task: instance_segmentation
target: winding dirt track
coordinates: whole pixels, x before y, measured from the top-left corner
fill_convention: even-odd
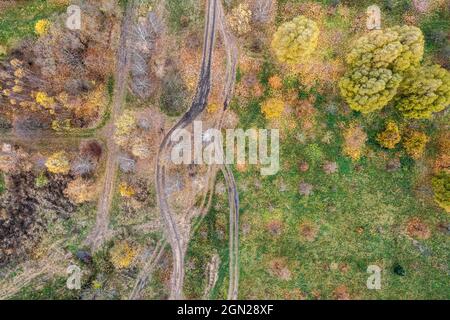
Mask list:
[[[119,149],[113,140],[115,121],[121,111],[125,97],[127,81],[130,67],[129,62],[129,43],[128,39],[131,29],[136,6],[134,0],[128,2],[122,22],[119,47],[117,55],[117,65],[115,75],[114,95],[111,114],[111,120],[109,124],[105,129],[104,134],[107,139],[107,154],[104,183],[102,192],[98,202],[98,208],[96,224],[86,241],[93,251],[97,251],[108,237],[109,233],[109,223],[110,211],[114,193],[114,189],[118,165],[118,155]]]
[[[224,89],[224,110],[227,108],[233,95],[235,80],[237,60],[237,49],[234,38],[228,30],[224,17],[222,5],[218,0],[209,0],[206,12],[204,43],[201,68],[197,91],[190,109],[186,112],[176,125],[165,136],[161,144],[158,155],[156,173],[156,188],[159,208],[166,227],[166,234],[172,249],[173,259],[173,269],[170,294],[170,299],[181,299],[184,279],[184,264],[186,245],[181,237],[175,218],[170,210],[165,190],[166,178],[166,158],[171,146],[170,137],[175,130],[183,128],[189,125],[203,112],[206,107],[211,85],[211,65],[213,56],[216,25],[218,20],[227,53],[227,71]],[[230,276],[229,299],[237,299],[238,291],[238,275],[239,271],[238,258],[238,236],[239,202],[238,194],[233,175],[229,167],[224,167],[224,173],[228,187],[230,206]],[[219,130],[221,126],[222,120],[220,120]]]
[[[181,299],[184,279],[184,266],[185,250],[175,218],[170,210],[167,198],[166,189],[166,177],[165,156],[170,151],[171,143],[170,138],[174,131],[178,129],[184,128],[192,122],[206,107],[211,85],[211,65],[214,46],[217,11],[217,0],[209,0],[206,12],[204,43],[200,76],[196,94],[190,108],[173,128],[167,134],[164,138],[159,149],[156,168],[156,186],[158,202],[161,215],[166,227],[166,235],[172,248],[173,260],[173,270],[171,282],[170,299]]]

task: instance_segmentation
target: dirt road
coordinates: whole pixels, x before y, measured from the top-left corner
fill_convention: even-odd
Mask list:
[[[209,0],[207,6],[205,24],[204,43],[201,68],[197,90],[190,108],[164,138],[159,149],[156,171],[156,186],[159,209],[166,228],[166,235],[172,250],[173,258],[173,272],[172,272],[170,296],[171,299],[181,299],[184,280],[184,266],[185,250],[175,218],[169,207],[166,191],[166,174],[165,157],[170,151],[172,145],[170,138],[173,132],[178,129],[185,128],[206,108],[211,86],[211,67],[214,45],[217,16],[217,0]]]
[[[105,175],[102,192],[98,202],[98,207],[95,227],[85,242],[91,247],[92,252],[96,252],[110,235],[109,225],[110,211],[114,193],[114,189],[118,166],[118,148],[113,139],[115,127],[115,121],[121,111],[125,99],[128,75],[129,73],[129,55],[130,51],[129,40],[134,15],[136,7],[135,1],[131,0],[127,5],[122,23],[119,46],[117,54],[117,63],[115,75],[115,81],[110,123],[105,128],[104,134],[107,139],[107,149]]]

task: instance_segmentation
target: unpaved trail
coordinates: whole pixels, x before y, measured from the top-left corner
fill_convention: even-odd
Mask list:
[[[173,253],[174,267],[171,284],[171,299],[181,299],[184,274],[184,265],[185,247],[182,241],[178,227],[168,205],[165,189],[165,179],[166,175],[163,154],[170,146],[169,138],[175,129],[187,127],[205,108],[210,88],[210,72],[213,51],[216,20],[219,25],[227,56],[226,79],[224,84],[223,101],[223,109],[216,127],[220,129],[222,125],[223,115],[233,96],[236,78],[236,72],[238,57],[238,52],[236,41],[227,26],[221,1],[211,0],[208,3],[207,15],[205,23],[205,32],[201,73],[196,95],[191,107],[176,125],[171,129],[162,142],[159,150],[156,174],[156,182],[158,202],[162,217],[166,226],[166,230]],[[235,182],[231,170],[228,166],[221,168],[226,179],[228,188],[230,207],[230,279],[228,299],[238,299],[238,278],[239,272],[238,255],[239,199]],[[166,245],[164,238],[155,249],[154,253],[140,273],[134,288],[129,299],[139,299],[151,273],[157,264]],[[209,192],[211,192],[208,203],[203,205],[209,208],[214,187],[214,181],[217,174],[217,169],[209,170],[208,188],[205,193],[205,201]],[[194,227],[195,231],[206,212],[201,215],[200,220]]]
[[[230,215],[229,224],[229,276],[230,280],[229,282],[228,299],[231,300],[238,300],[239,265],[239,198],[234,177],[230,167],[226,165],[221,168],[224,175],[228,190],[228,195]]]
[[[174,131],[178,129],[184,128],[192,122],[206,108],[211,86],[211,68],[215,36],[217,16],[217,0],[209,0],[207,4],[205,27],[204,42],[200,75],[196,93],[190,108],[164,138],[159,149],[156,168],[156,186],[159,209],[166,228],[166,235],[172,250],[173,258],[173,269],[171,281],[170,299],[181,299],[184,280],[184,269],[185,247],[182,239],[174,216],[169,207],[166,191],[166,175],[165,158],[170,150],[171,144],[170,138]]]
[[[129,40],[129,36],[131,29],[136,8],[135,1],[132,0],[127,3],[122,23],[119,46],[117,54],[117,64],[116,68],[114,89],[110,123],[105,128],[104,135],[107,142],[107,149],[105,173],[103,187],[98,203],[97,217],[95,226],[91,233],[85,242],[91,247],[92,252],[96,252],[110,235],[109,225],[110,211],[114,194],[114,189],[118,165],[118,148],[113,139],[115,128],[115,121],[120,113],[125,99],[127,85],[127,81],[130,67],[129,62],[129,55],[130,51]]]

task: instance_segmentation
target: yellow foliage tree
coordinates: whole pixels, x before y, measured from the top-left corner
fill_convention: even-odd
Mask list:
[[[53,154],[48,158],[45,164],[49,172],[57,174],[65,174],[69,173],[70,169],[70,164],[66,154],[64,151],[60,151]]]
[[[271,98],[264,102],[261,108],[262,113],[264,114],[265,118],[269,120],[273,119],[277,119],[281,117],[282,113],[283,113],[285,104],[283,100],[276,98]]]
[[[450,72],[438,65],[425,66],[411,72],[406,76],[399,89],[398,102],[396,106],[403,114],[406,118],[425,119],[430,118],[434,112],[439,112],[445,109],[450,103]]]
[[[126,198],[130,198],[134,196],[135,195],[135,191],[133,187],[124,182],[120,184],[119,191],[122,197]]]
[[[373,31],[358,39],[346,59],[349,69],[339,83],[341,94],[352,109],[363,113],[367,113],[382,109],[395,97],[405,73],[418,67],[423,57],[424,49],[424,36],[419,28],[407,26],[396,26],[396,27]]]
[[[137,123],[136,125],[136,120],[133,114],[129,111],[125,111],[116,121],[115,124],[116,128],[115,133],[115,137],[114,137],[117,144],[123,146],[127,143],[127,139],[130,134],[136,129]]]
[[[73,180],[69,183],[63,193],[73,202],[77,204],[88,202],[95,200],[97,193],[96,186],[91,183],[86,182],[85,180],[80,177],[76,178],[78,179]]]
[[[290,64],[300,63],[302,59],[309,56],[317,47],[319,35],[319,29],[315,22],[303,16],[298,16],[291,21],[281,25],[275,33],[271,44],[273,51],[274,49],[275,54],[280,61]]]
[[[389,121],[386,126],[386,130],[381,133],[377,135],[377,140],[383,148],[392,149],[400,142],[401,138],[400,130],[399,129],[397,125],[394,121]]]
[[[409,131],[405,136],[404,142],[404,146],[407,153],[409,155],[414,159],[418,159],[421,158],[424,152],[429,139],[426,134],[421,132],[415,131]]]
[[[434,194],[435,200],[446,212],[450,213],[450,173],[444,171],[439,174],[433,178],[432,183]]]
[[[40,105],[47,109],[51,109],[54,106],[55,102],[54,98],[53,98],[49,96],[44,92],[39,91],[39,92],[36,93],[35,101]]]
[[[137,254],[137,250],[127,241],[119,241],[111,248],[110,253],[110,260],[116,269],[125,269],[129,267],[132,263]]]
[[[45,19],[40,19],[42,20],[38,20],[35,25],[35,32],[40,36],[47,34],[51,24],[49,20]]]
[[[359,160],[362,154],[363,149],[367,140],[367,135],[361,127],[354,124],[352,124],[347,128],[343,132],[344,141],[343,150],[343,154],[350,157],[351,159],[355,161]]]

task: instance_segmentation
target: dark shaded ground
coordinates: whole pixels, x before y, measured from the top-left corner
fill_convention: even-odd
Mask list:
[[[0,198],[0,267],[18,259],[24,259],[29,254],[40,239],[42,234],[45,230],[48,222],[43,213],[47,211],[52,211],[56,213],[56,219],[65,219],[74,211],[75,207],[64,195],[63,192],[71,178],[70,176],[47,176],[48,182],[45,186],[38,188],[35,185],[35,175],[29,172],[12,175],[8,177],[8,191],[3,194]]]

